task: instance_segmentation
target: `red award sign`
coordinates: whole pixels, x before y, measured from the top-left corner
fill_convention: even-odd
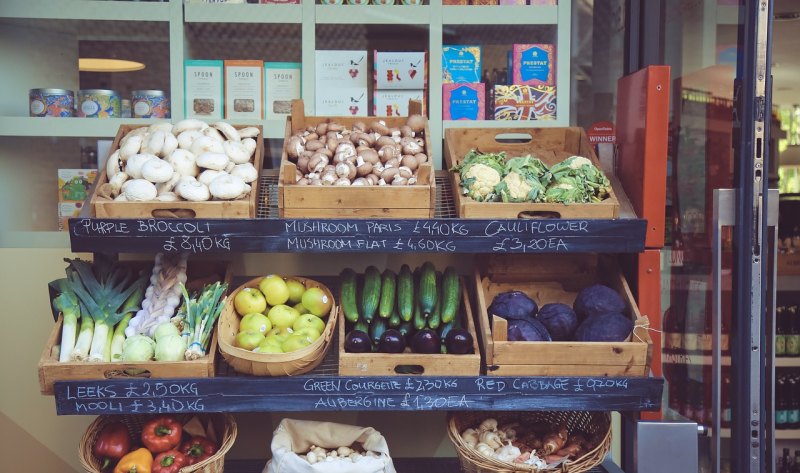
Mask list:
[[[614,124],[608,121],[594,123],[588,130],[588,137],[591,144],[608,143],[615,143],[616,140]]]

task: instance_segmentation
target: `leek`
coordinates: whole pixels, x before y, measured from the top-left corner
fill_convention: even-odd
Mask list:
[[[63,315],[62,327],[61,346],[59,356],[59,361],[64,362],[69,361],[71,353],[75,346],[80,315],[80,306],[76,295],[72,290],[68,279],[64,278],[56,282],[58,288],[61,292],[53,301],[53,307]]]
[[[227,283],[214,282],[216,283],[205,286],[197,298],[191,298],[182,282],[181,289],[184,300],[183,313],[184,311],[184,337],[188,336],[187,349],[184,357],[188,360],[193,360],[205,356],[213,327],[225,304],[225,299],[224,295],[227,289]]]
[[[125,315],[121,321],[117,325],[112,336],[110,360],[113,362],[117,362],[122,361],[122,355],[123,345],[126,338],[125,335],[125,331],[133,315],[129,313]]]
[[[87,361],[88,356],[93,337],[94,327],[94,323],[92,317],[84,316],[80,318],[81,322],[79,332],[76,343],[70,355],[70,361]]]
[[[110,349],[108,345],[111,328],[116,324],[127,314],[137,310],[135,298],[131,304],[125,304],[135,292],[142,290],[147,281],[146,276],[136,280],[132,271],[119,265],[110,259],[101,255],[95,261],[93,265],[80,259],[71,260],[67,272],[74,291],[84,308],[83,315],[88,314],[94,320],[94,331],[89,352],[89,361],[106,361],[106,354],[110,355]]]

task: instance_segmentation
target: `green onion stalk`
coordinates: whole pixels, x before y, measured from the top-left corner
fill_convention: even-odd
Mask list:
[[[184,315],[184,331],[182,335],[186,341],[187,349],[185,353],[185,360],[194,360],[205,356],[207,351],[212,329],[224,306],[226,298],[223,296],[228,288],[226,283],[215,282],[204,287],[198,297],[190,298],[185,286],[181,282],[181,289],[184,300],[182,311]]]
[[[80,259],[67,260],[70,264],[66,271],[73,288],[84,309],[83,314],[88,314],[94,322],[94,330],[87,360],[101,362],[110,360],[111,352],[109,341],[112,328],[128,314],[136,311],[141,297],[131,297],[138,292],[143,292],[148,280],[146,275],[136,279],[136,275],[129,269],[108,258],[98,256],[93,265]]]

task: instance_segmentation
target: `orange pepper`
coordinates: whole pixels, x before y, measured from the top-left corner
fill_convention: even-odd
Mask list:
[[[151,473],[153,461],[153,457],[150,451],[145,448],[140,448],[137,450],[133,451],[122,457],[116,466],[113,473]]]

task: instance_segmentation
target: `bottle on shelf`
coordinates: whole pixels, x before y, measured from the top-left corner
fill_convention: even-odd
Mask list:
[[[788,331],[785,335],[786,339],[786,356],[791,357],[796,357],[800,356],[800,320],[798,320],[798,307],[794,305],[786,308],[785,312],[787,320],[787,325]]]
[[[785,308],[779,305],[776,309],[775,323],[776,327],[776,332],[774,348],[775,356],[778,357],[782,357],[786,356],[786,343],[785,320],[786,319],[785,312]]]
[[[730,428],[732,419],[731,390],[731,378],[729,370],[723,369],[722,376],[722,383],[721,396],[722,410],[721,427],[726,428]]]
[[[790,454],[790,448],[784,448],[783,451],[783,459],[782,457],[783,463],[781,473],[792,473],[794,469],[794,463],[792,458]]]
[[[777,376],[775,390],[776,394],[775,413],[775,426],[776,430],[786,429],[788,421],[788,409],[786,391],[786,379],[785,375]],[[788,455],[788,449],[783,452]]]
[[[791,473],[796,473],[800,472],[800,450],[795,450],[795,455],[793,463],[793,468]]]
[[[788,406],[787,413],[787,428],[796,429],[800,427],[800,399],[798,399],[800,380],[797,376],[797,373],[793,373],[788,377],[787,388],[788,395],[787,406]],[[800,469],[800,464],[795,467]]]

